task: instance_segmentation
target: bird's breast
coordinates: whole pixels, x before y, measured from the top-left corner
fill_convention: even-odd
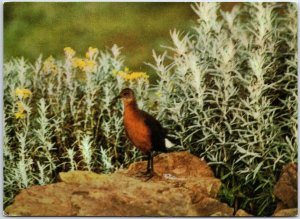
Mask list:
[[[151,134],[149,129],[150,128],[145,125],[144,120],[139,113],[138,110],[134,109],[127,108],[124,112],[124,124],[126,132],[127,135],[131,142],[140,150],[145,153],[146,152],[150,151],[152,149],[151,144]]]

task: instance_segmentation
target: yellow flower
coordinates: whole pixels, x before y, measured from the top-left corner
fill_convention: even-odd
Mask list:
[[[25,108],[22,102],[20,100],[19,102],[18,100],[17,105],[18,110],[15,114],[16,119],[21,119],[25,118],[26,113]]]
[[[73,67],[77,68],[77,67],[83,71],[88,72],[86,73],[95,72],[97,68],[97,64],[96,61],[92,60],[83,59],[75,57],[75,58],[72,59],[72,63]]]
[[[64,50],[65,54],[67,58],[71,58],[74,57],[75,53],[76,53],[75,50],[74,50],[70,47],[65,47]]]
[[[15,113],[16,120],[17,119],[21,119],[25,118],[25,116],[26,114],[22,112],[19,112]]]
[[[23,99],[30,97],[32,94],[32,92],[28,89],[17,88],[15,91],[16,95],[18,95],[19,98],[25,98]]]
[[[95,59],[99,52],[97,48],[89,47],[88,51],[86,53],[86,58],[89,59]]]
[[[95,61],[93,60],[85,60],[85,65],[83,69],[83,71],[88,72],[95,72],[97,68],[97,65]]]
[[[25,110],[25,108],[22,102],[20,101],[17,102],[18,112],[23,113]]]
[[[131,72],[130,74],[128,67],[125,67],[124,71],[119,71],[113,70],[113,74],[118,76],[127,81],[132,81],[136,80],[143,79],[147,81],[148,81],[149,76],[144,72]]]
[[[79,67],[77,68],[83,69],[84,68],[86,64],[84,60],[80,58],[75,57],[75,58],[72,59],[72,66],[76,68]]]
[[[44,61],[43,66],[43,71],[48,72],[48,73],[51,72],[55,73],[56,75],[58,67],[57,66],[55,63],[55,59],[51,56],[50,56]]]
[[[143,79],[148,80],[149,76],[144,72],[133,72],[129,74],[127,74],[126,79],[129,80],[134,80]]]

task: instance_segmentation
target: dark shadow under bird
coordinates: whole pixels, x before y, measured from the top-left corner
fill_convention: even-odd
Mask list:
[[[154,172],[152,151],[167,152],[166,141],[168,147],[172,147],[174,145],[169,141],[167,139],[167,132],[155,118],[146,112],[138,108],[135,96],[133,91],[129,88],[124,88],[121,92],[112,102],[112,105],[116,103],[117,99],[122,99],[123,104],[124,108],[123,119],[125,130],[127,136],[134,146],[140,150],[147,155],[147,169],[144,175],[149,176],[148,180],[152,177]]]

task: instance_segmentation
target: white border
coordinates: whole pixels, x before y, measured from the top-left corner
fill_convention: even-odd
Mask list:
[[[3,25],[4,20],[3,19],[4,14],[3,3],[8,2],[187,2],[185,3],[192,2],[200,2],[198,1],[181,1],[179,0],[167,1],[151,0],[153,1],[141,0],[133,0],[129,1],[123,0],[110,0],[106,1],[92,0],[85,1],[75,0],[57,0],[53,1],[49,0],[38,0],[40,1],[32,0],[0,0],[1,3],[0,8],[0,20],[1,18],[0,29],[2,33],[0,37],[0,48],[2,48],[2,52],[0,54],[1,64],[0,77],[1,75],[0,86],[0,94],[1,98],[0,103],[0,116],[1,114],[0,123],[0,128],[2,131],[0,135],[1,142],[0,147],[1,160],[0,163],[0,188],[1,192],[0,197],[0,205],[1,205],[0,209],[2,213],[0,213],[0,218],[5,218],[3,209],[3,142],[4,130],[3,123],[4,119],[3,104],[3,60],[4,56],[3,37],[4,32]],[[234,0],[216,1],[218,0],[204,0],[203,2],[292,2],[297,3],[298,15],[298,35],[299,37],[299,9],[300,9],[298,0],[283,0],[279,1],[265,0],[266,1],[258,0],[254,1]],[[299,57],[300,39],[298,38],[298,157],[299,155],[299,148],[300,142],[299,138],[300,134],[299,128],[300,118],[299,105],[300,101],[299,92],[300,88],[299,77],[299,69],[300,71],[299,62],[300,58]],[[299,177],[299,172],[298,175],[298,188],[300,188]],[[298,214],[297,218],[300,218],[299,213],[299,208],[298,210]],[[300,195],[298,191],[298,203]],[[103,218],[113,218],[111,217],[100,217]],[[298,171],[300,166],[298,161]],[[23,218],[32,218],[30,217],[20,217]],[[56,217],[46,217],[49,218],[58,218]],[[91,218],[100,218],[98,217],[88,217]],[[132,218],[141,218],[139,217],[129,217]],[[58,217],[61,218],[69,218],[67,217]],[[75,217],[78,218],[86,218],[84,217]],[[37,218],[44,218],[42,217],[34,217]],[[145,218],[151,218],[149,217],[142,217]],[[183,217],[176,217],[179,218],[185,218]],[[217,217],[220,218],[226,218],[224,217]],[[205,218],[204,216],[200,218]],[[298,160],[299,162],[299,157]],[[281,217],[276,217],[279,218]]]

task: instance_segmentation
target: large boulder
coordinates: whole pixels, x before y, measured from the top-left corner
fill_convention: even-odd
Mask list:
[[[60,182],[48,185],[40,186],[33,186],[23,190],[16,197],[14,203],[6,208],[5,211],[8,215],[21,216],[208,216],[212,215],[225,216],[231,216],[233,213],[233,209],[218,201],[216,197],[221,185],[220,180],[215,178],[211,170],[205,161],[201,160],[187,152],[172,152],[174,153],[160,154],[154,158],[154,162],[155,176],[148,181],[147,178],[139,176],[140,171],[145,171],[146,165],[145,161],[133,163],[128,169],[116,171],[114,174],[98,174],[86,171],[82,171],[64,172],[60,173]]]
[[[294,163],[288,163],[283,169],[280,177],[274,188],[274,192],[275,196],[279,199],[289,208],[293,208],[297,207],[297,165]]]
[[[274,188],[274,194],[279,200],[278,204],[277,202],[277,207],[274,213],[274,216],[295,216],[297,213],[297,201],[298,197],[297,192],[297,165],[294,163],[289,163],[283,168],[279,179]]]

